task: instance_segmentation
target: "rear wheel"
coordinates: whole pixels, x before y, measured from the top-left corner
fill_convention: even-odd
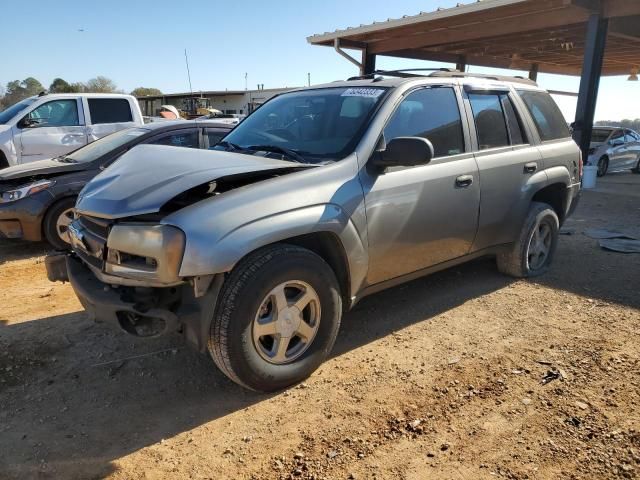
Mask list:
[[[43,223],[43,229],[45,240],[55,248],[61,250],[70,249],[70,242],[68,228],[73,219],[73,211],[76,201],[76,197],[70,197],[59,201],[50,208],[45,216]]]
[[[498,269],[503,273],[519,278],[538,276],[546,272],[551,264],[557,244],[559,225],[558,217],[554,210],[547,204],[533,201],[519,238],[513,246],[506,252],[500,253],[497,257]]]
[[[323,259],[309,250],[289,245],[274,245],[252,253],[237,265],[226,280],[219,297],[219,301],[212,323],[208,345],[211,356],[222,372],[238,384],[257,391],[275,391],[289,386],[305,379],[325,360],[332,348],[338,332],[342,312],[340,291],[335,274]]]
[[[6,168],[10,167],[9,166],[8,162],[4,154],[5,153],[0,152],[0,170]]]
[[[639,156],[635,167],[636,168],[632,169],[633,173],[640,174],[640,156]]]
[[[608,170],[609,160],[607,157],[601,157],[598,162],[597,167],[598,167],[597,172],[597,176],[600,177],[605,176]]]

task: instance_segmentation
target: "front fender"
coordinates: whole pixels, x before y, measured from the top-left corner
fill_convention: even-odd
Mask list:
[[[351,292],[356,292],[360,290],[364,281],[368,264],[368,254],[357,229],[351,220],[336,204],[323,204],[292,210],[261,218],[240,226],[221,237],[213,244],[204,236],[187,236],[187,242],[179,275],[184,278],[226,272],[230,271],[243,257],[261,247],[302,235],[324,232],[335,234],[345,250],[348,265]]]

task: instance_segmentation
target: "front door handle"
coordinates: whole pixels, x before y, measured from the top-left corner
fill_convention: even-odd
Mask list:
[[[456,178],[456,186],[461,188],[465,188],[470,186],[473,182],[473,176],[471,175],[463,175]]]
[[[537,169],[537,163],[533,162],[532,162],[524,165],[524,172],[525,174],[534,173]]]

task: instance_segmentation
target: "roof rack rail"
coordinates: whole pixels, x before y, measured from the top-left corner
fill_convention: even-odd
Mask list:
[[[537,86],[537,82],[521,76],[511,76],[488,74],[462,72],[455,70],[451,70],[449,71],[435,71],[428,76],[431,77],[465,78],[480,78],[498,81],[512,82],[530,85]]]
[[[429,76],[409,72],[425,71],[423,72],[458,72],[457,70],[450,68],[416,68],[414,69],[384,70],[377,70],[369,74],[358,76],[348,78],[348,81],[358,80],[375,79],[376,75],[397,77],[401,78],[424,77]]]
[[[530,85],[537,86],[537,82],[521,76],[508,76],[489,74],[462,72],[453,68],[417,68],[415,69],[387,70],[377,70],[369,74],[348,78],[348,81],[361,80],[365,80],[369,79],[376,80],[376,76],[390,76],[402,78],[423,77],[469,78],[480,78],[498,81],[512,82]],[[410,72],[431,72],[427,75],[412,73]]]

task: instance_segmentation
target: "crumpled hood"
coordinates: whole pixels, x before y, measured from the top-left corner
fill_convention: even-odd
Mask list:
[[[16,180],[22,178],[28,179],[33,176],[44,177],[51,175],[58,175],[87,169],[87,164],[79,163],[66,163],[53,160],[42,160],[40,161],[30,162],[0,170],[0,182],[8,180]]]
[[[301,164],[229,152],[154,145],[139,145],[123,155],[112,165],[86,185],[79,197],[76,208],[81,213],[106,218],[120,218],[158,212],[164,204],[186,190],[212,181],[225,176],[269,170],[283,170],[305,168]]]

